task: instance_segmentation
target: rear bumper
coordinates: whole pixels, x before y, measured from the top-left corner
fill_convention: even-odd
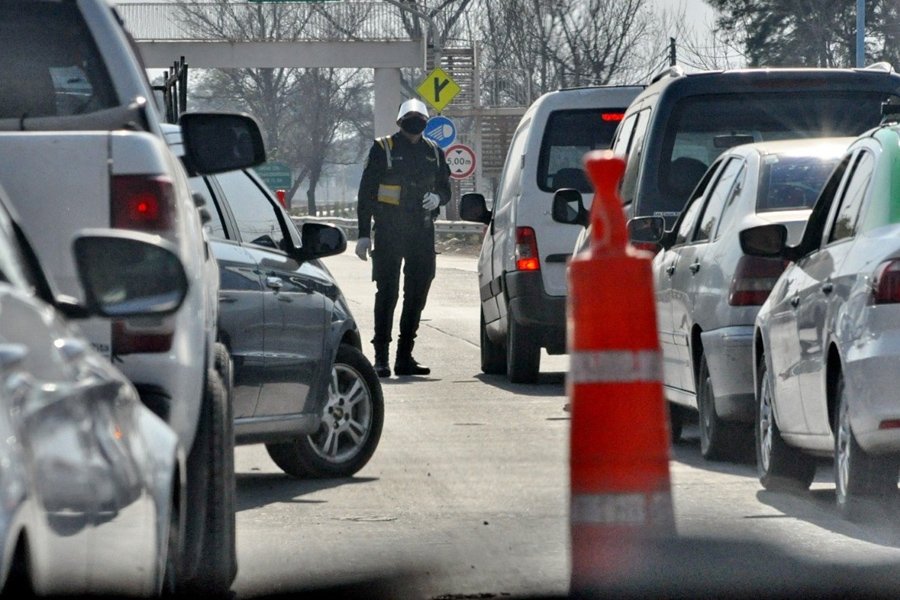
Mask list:
[[[566,352],[566,296],[552,296],[545,293],[540,272],[510,272],[505,275],[504,286],[507,303],[507,316],[514,315],[516,323],[529,328],[540,338],[540,344],[551,354],[561,354]]]
[[[727,327],[704,332],[700,336],[708,363],[713,390],[716,398],[716,412],[723,420],[753,422],[755,409],[752,354],[753,325]]]

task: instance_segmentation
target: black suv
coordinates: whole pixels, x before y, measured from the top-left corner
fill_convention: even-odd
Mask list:
[[[881,115],[881,104],[887,100],[900,101],[900,76],[885,62],[862,69],[751,69],[684,74],[676,66],[660,74],[629,106],[613,140],[613,152],[627,161],[620,189],[627,216],[662,215],[670,228],[698,181],[715,158],[727,148],[743,143],[790,138],[854,136],[878,125]]]

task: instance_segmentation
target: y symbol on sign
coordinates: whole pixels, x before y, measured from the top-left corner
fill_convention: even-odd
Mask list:
[[[445,80],[441,81],[439,77],[435,77],[433,81],[434,85],[434,96],[435,102],[440,102],[440,93],[450,82],[449,80]]]

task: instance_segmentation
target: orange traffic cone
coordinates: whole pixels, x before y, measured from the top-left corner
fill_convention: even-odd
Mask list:
[[[674,537],[675,531],[669,469],[669,427],[661,385],[662,365],[657,329],[651,266],[652,255],[629,246],[625,219],[617,189],[625,163],[608,151],[593,151],[585,157],[586,168],[596,190],[591,211],[592,241],[591,248],[572,258],[568,272],[567,340],[571,363],[566,387],[571,405],[570,474],[570,515],[572,563],[571,588],[574,594],[629,585],[629,578],[641,569],[642,546],[661,537]]]

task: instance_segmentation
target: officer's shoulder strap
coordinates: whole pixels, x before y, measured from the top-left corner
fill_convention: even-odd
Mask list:
[[[435,159],[439,164],[440,158],[439,148],[436,142],[435,142],[429,138],[423,136],[422,140],[425,140],[428,145],[432,148],[435,158]]]
[[[385,153],[387,169],[390,169],[392,165],[392,155],[391,151],[393,147],[393,141],[391,136],[382,136],[384,137],[377,138],[376,141]]]

